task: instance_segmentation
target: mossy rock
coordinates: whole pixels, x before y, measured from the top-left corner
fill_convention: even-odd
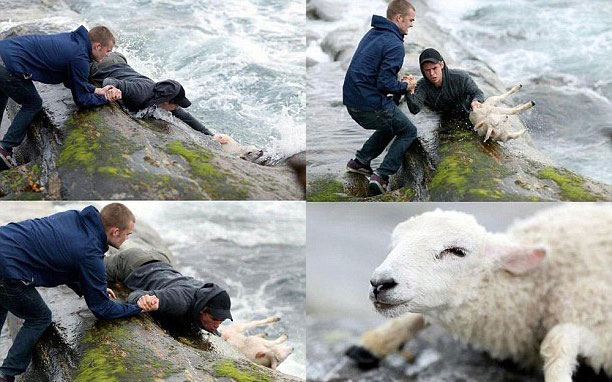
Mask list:
[[[212,162],[214,156],[212,152],[203,148],[185,144],[179,141],[173,141],[166,146],[167,152],[181,157],[190,165],[190,171],[194,178],[201,186],[209,197],[216,200],[241,200],[249,198],[247,188],[250,184],[246,179],[238,180],[233,179],[231,174],[218,169]]]
[[[560,199],[570,201],[602,201],[607,199],[599,194],[588,190],[585,186],[585,179],[582,177],[568,170],[551,167],[546,167],[538,170],[538,177],[541,179],[548,179],[553,181],[560,187]]]
[[[351,197],[345,194],[343,183],[331,175],[326,175],[308,182],[307,187],[307,201],[312,202],[335,202],[350,201]]]
[[[41,170],[38,163],[30,163],[25,165],[19,166],[6,171],[0,172],[0,199],[7,200],[42,200],[44,197],[44,189],[41,185]]]

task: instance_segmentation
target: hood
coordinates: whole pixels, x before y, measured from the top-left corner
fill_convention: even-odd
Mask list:
[[[176,81],[172,80],[165,80],[156,83],[153,89],[153,94],[151,98],[147,101],[143,108],[150,107],[148,106],[156,105],[173,100],[182,94],[184,98],[184,90],[181,84]]]
[[[443,81],[442,86],[444,86],[448,71],[448,67],[446,63],[440,53],[436,50],[432,48],[427,48],[420,54],[419,59],[420,68],[423,78],[427,80],[423,71],[422,65],[426,62],[435,62],[444,61],[444,67],[442,73],[443,77]]]
[[[204,308],[212,298],[225,291],[225,290],[213,283],[206,283],[200,288],[195,292],[193,303],[192,312],[192,317],[195,322],[201,327],[199,318],[199,314]],[[228,319],[233,320],[230,313]]]
[[[88,55],[90,59],[90,61],[94,61],[94,58],[92,54],[91,43],[89,38],[88,31],[82,24],[81,26],[71,33],[76,40],[82,41],[82,42],[86,48],[87,46]]]
[[[371,23],[372,27],[378,30],[388,30],[394,34],[403,41],[404,36],[396,25],[392,22],[386,18],[378,15],[373,15]]]
[[[98,234],[98,238],[100,242],[100,247],[104,254],[108,249],[107,239],[105,231],[101,221],[100,212],[93,206],[89,206],[79,212],[81,219]]]

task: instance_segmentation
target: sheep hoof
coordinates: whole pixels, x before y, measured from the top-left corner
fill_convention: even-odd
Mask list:
[[[364,370],[368,370],[376,368],[379,366],[380,359],[374,355],[369,351],[362,346],[352,345],[344,354],[354,361],[357,365],[359,369]]]
[[[535,102],[533,101],[531,101],[531,105],[534,106],[535,106]]]

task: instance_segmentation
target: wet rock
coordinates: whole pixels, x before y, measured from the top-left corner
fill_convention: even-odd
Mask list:
[[[14,151],[19,165],[26,165],[0,174],[0,198],[24,199],[28,198],[81,200],[86,199],[152,199],[156,200],[191,199],[240,200],[247,199],[270,200],[298,200],[303,198],[303,191],[296,181],[293,171],[286,165],[262,166],[223,152],[211,138],[193,130],[181,122],[175,124],[153,119],[138,120],[133,118],[116,105],[81,110],[77,110],[69,90],[61,86],[35,83],[43,101],[43,110],[29,128],[26,140]],[[60,6],[47,6],[46,2],[28,0],[21,9],[13,7],[14,2],[0,0],[0,5],[3,9],[1,20],[11,18],[14,10],[16,19],[26,19],[22,14],[24,9],[35,15],[46,15],[42,19],[16,22],[0,32],[0,38],[31,33],[49,33],[74,30],[82,22],[76,14]],[[7,116],[12,119],[19,107],[10,100]]]
[[[347,382],[351,381],[370,382],[485,382],[495,381],[516,382],[539,382],[544,380],[540,371],[524,370],[510,362],[501,362],[493,359],[485,353],[463,344],[436,326],[427,327],[412,341],[404,347],[403,355],[399,352],[381,361],[379,367],[366,371],[361,370],[343,353],[352,345],[358,343],[359,337],[363,332],[379,325],[381,320],[364,320],[352,318],[337,318],[309,316],[307,322],[309,337],[307,350],[309,364],[307,380],[313,382]],[[605,382],[609,380],[604,375],[598,375],[590,368],[583,365],[574,376],[574,381],[589,382]]]
[[[334,21],[339,20],[343,13],[343,5],[337,3],[332,0],[308,0],[306,6],[306,13],[308,18],[317,20]]]
[[[339,61],[345,70],[348,68],[354,50],[360,39],[359,29],[355,27],[341,27],[329,33],[325,36],[321,43],[321,49],[326,53],[335,61]]]
[[[37,343],[34,357],[27,371],[18,378],[18,382],[34,381],[43,382],[78,382],[121,381],[212,382],[242,381],[283,382],[300,381],[300,379],[253,364],[240,353],[218,337],[206,334],[193,337],[174,338],[154,322],[150,315],[144,314],[126,319],[108,320],[97,320],[89,310],[83,300],[67,287],[62,286],[54,288],[37,288],[53,313],[53,323]],[[143,222],[139,221],[126,247],[155,248],[171,253],[156,231]],[[52,205],[17,207],[2,216],[2,225],[12,220],[19,220],[52,213]],[[22,322],[10,314],[7,320],[10,335],[14,338]],[[120,285],[113,285],[119,299],[125,299],[128,291]]]

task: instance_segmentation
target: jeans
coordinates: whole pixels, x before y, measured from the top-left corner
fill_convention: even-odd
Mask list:
[[[23,141],[27,132],[27,128],[31,123],[36,115],[42,108],[42,100],[32,81],[21,78],[12,74],[2,65],[0,65],[0,123],[10,97],[18,104],[22,106],[9,127],[7,132],[0,143],[7,151],[11,151]]]
[[[395,140],[391,145],[381,165],[376,171],[376,173],[386,179],[391,175],[396,173],[401,165],[406,151],[417,136],[417,130],[415,126],[397,106],[393,104],[391,108],[372,111],[361,111],[351,108],[347,108],[350,115],[363,129],[376,130],[363,146],[356,154],[356,159],[363,164],[369,164],[375,158],[379,156],[395,136]]]
[[[8,311],[20,318],[25,320],[12,345],[0,369],[0,373],[7,375],[15,375],[22,374],[27,368],[31,360],[35,344],[50,324],[52,315],[50,310],[45,303],[36,289],[32,286],[27,286],[19,282],[9,283],[0,280],[0,332],[5,321]]]

